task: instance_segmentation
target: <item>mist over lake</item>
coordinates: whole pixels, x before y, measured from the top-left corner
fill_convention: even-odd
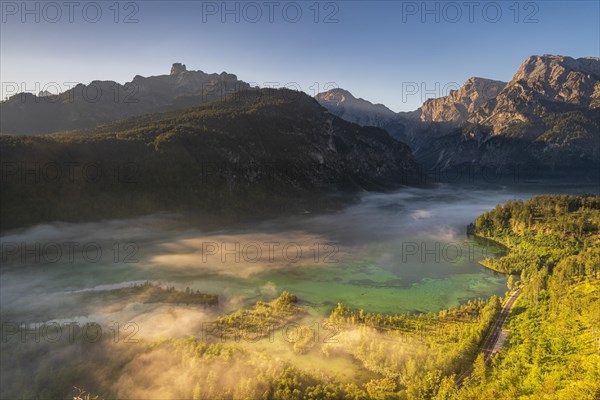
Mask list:
[[[484,258],[504,254],[502,246],[475,240],[466,236],[466,227],[476,216],[500,203],[513,199],[525,199],[533,195],[535,191],[503,187],[491,189],[460,188],[448,185],[441,185],[434,189],[406,188],[391,194],[364,194],[357,203],[337,212],[314,215],[308,213],[216,230],[206,229],[180,214],[157,214],[135,219],[75,224],[62,223],[41,225],[9,232],[2,237],[4,267],[1,272],[2,315],[16,317],[21,322],[44,322],[55,319],[81,318],[105,322],[111,319],[123,322],[163,312],[161,307],[151,306],[107,308],[87,297],[90,304],[81,303],[80,293],[93,293],[148,282],[219,295],[219,313],[251,304],[257,300],[268,300],[284,290],[294,293],[318,315],[325,315],[338,301],[367,311],[393,313],[410,312],[435,312],[473,298],[487,298],[494,294],[501,295],[506,291],[506,276],[484,268],[478,263]],[[181,334],[191,334],[197,326],[180,324]],[[187,318],[188,311],[172,315],[173,321]],[[582,191],[581,187],[562,186],[565,192]],[[39,250],[36,256],[26,251],[35,247]]]
[[[373,1],[274,2],[128,1],[102,2],[2,1],[0,46],[0,399],[73,400],[241,400],[359,400],[600,399],[600,9],[600,1],[505,2]]]

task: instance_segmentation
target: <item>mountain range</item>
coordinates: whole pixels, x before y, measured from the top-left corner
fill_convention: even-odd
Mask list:
[[[93,127],[97,125],[142,114],[182,109],[203,104],[209,101],[220,99],[237,91],[250,89],[250,85],[238,79],[236,75],[224,72],[208,74],[201,71],[188,71],[184,64],[174,63],[168,75],[145,77],[137,75],[129,82],[122,85],[113,81],[94,81],[87,85],[79,84],[65,92],[53,95],[47,92],[41,93],[37,96],[30,93],[18,93],[0,103],[0,111],[2,118],[0,125],[0,133],[15,135],[39,134]]]
[[[3,163],[0,197],[2,204],[0,211],[3,229],[52,220],[74,221],[145,214],[163,210],[174,211],[185,210],[227,214],[287,211],[296,212],[311,211],[337,203],[326,195],[373,190],[381,191],[420,183],[420,169],[408,146],[394,139],[383,129],[353,124],[331,114],[315,100],[304,93],[282,89],[249,89],[200,106],[171,112],[147,114],[86,129],[59,134],[30,136],[0,135],[0,151]]]
[[[346,90],[336,89],[316,95],[316,99],[333,113],[343,118],[360,124],[366,121],[387,130],[392,135],[410,145],[416,158],[429,169],[439,170],[456,169],[469,164],[500,171],[521,164],[523,173],[534,175],[570,174],[598,169],[600,158],[600,59],[592,57],[575,59],[563,56],[545,55],[526,58],[509,83],[475,77],[468,79],[461,88],[443,97],[428,100],[415,112],[390,114],[389,109],[354,97]]]
[[[393,189],[403,185],[421,185],[433,171],[458,171],[464,168],[511,174],[517,166],[521,176],[598,179],[600,160],[600,59],[591,57],[575,59],[562,56],[545,55],[528,57],[508,83],[475,77],[446,96],[426,101],[417,111],[396,113],[385,106],[354,97],[348,90],[334,89],[312,98],[302,92],[253,88],[230,73],[208,74],[201,71],[188,71],[184,64],[174,64],[168,76],[136,77],[125,85],[101,80],[79,85],[63,93],[17,94],[0,103],[2,168],[1,191],[3,229],[52,220],[82,220],[185,209],[215,212],[274,210],[276,202],[283,208],[299,211],[321,207],[330,194]],[[83,176],[91,168],[104,173],[100,180]],[[135,179],[122,179],[125,165],[129,175],[133,167]],[[91,101],[90,93],[102,93],[97,101]],[[75,165],[75,179],[71,169],[64,170],[64,165]]]

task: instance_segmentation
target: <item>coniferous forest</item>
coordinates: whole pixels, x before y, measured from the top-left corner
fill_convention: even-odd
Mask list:
[[[1,1],[0,11],[0,400],[600,400],[600,2],[583,0],[443,1],[178,1],[156,0],[70,1]]]

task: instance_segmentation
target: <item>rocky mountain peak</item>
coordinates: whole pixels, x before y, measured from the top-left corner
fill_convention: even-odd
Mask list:
[[[575,58],[557,55],[535,55],[527,58],[521,65],[511,80],[501,92],[493,99],[480,108],[475,114],[470,117],[470,121],[492,127],[495,134],[513,130],[517,124],[539,124],[539,119],[549,116],[552,111],[562,107],[578,108],[583,111],[600,107],[600,59],[595,57]]]
[[[596,107],[600,105],[600,59],[596,57],[572,58],[567,56],[553,55],[529,56],[521,65],[513,77],[507,88],[507,95],[512,98],[525,96],[529,92],[534,92],[541,98],[551,101],[568,103],[585,107]]]
[[[344,102],[352,102],[357,100],[349,91],[339,88],[335,88],[337,89],[332,89],[326,92],[319,93],[316,97],[319,102],[326,102],[333,103],[339,105]]]
[[[495,97],[506,85],[508,83],[504,82],[490,79],[478,77],[472,77],[467,80],[459,90],[459,93],[464,96],[470,97],[487,98],[487,99]]]
[[[91,127],[112,121],[146,113],[161,112],[195,106],[214,100],[220,99],[236,91],[249,89],[250,85],[238,79],[236,75],[225,73],[206,73],[202,71],[187,70],[186,65],[179,63],[174,63],[169,74],[145,77],[137,74],[132,81],[123,85],[112,81],[92,81],[89,85],[79,84],[65,92],[52,96],[52,101],[40,101],[47,93],[39,93],[39,96],[18,94],[0,103],[2,115],[1,133],[7,133],[20,135],[45,133]],[[90,93],[106,94],[99,96],[96,101],[89,101]]]
[[[316,95],[315,99],[332,113],[348,121],[365,126],[382,126],[396,115],[394,111],[381,104],[374,104],[361,98],[357,98],[348,91],[340,88],[336,88]]]
[[[595,76],[596,80],[600,78],[600,59],[596,57],[587,57],[575,59],[567,56],[553,55],[546,54],[541,56],[534,55],[527,58],[521,65],[513,77],[511,83],[521,80],[542,79],[550,81],[555,81],[560,78],[562,74],[572,72]]]
[[[186,66],[185,64],[178,63],[174,63],[171,68],[170,73],[170,75],[177,75],[183,72],[187,71]]]
[[[444,122],[453,125],[458,125],[466,121],[468,116],[489,100],[495,97],[506,86],[505,82],[477,77],[471,77],[457,90],[453,90],[446,96],[427,100],[420,109],[420,119],[424,122]]]

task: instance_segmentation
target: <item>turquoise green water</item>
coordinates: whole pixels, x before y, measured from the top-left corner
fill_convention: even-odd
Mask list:
[[[435,312],[474,298],[501,295],[506,291],[506,277],[484,268],[478,263],[486,256],[496,256],[503,250],[493,245],[474,242],[465,236],[466,226],[479,214],[508,199],[516,197],[511,191],[463,191],[457,194],[456,189],[407,189],[397,193],[365,196],[362,201],[340,212],[323,215],[304,215],[211,233],[172,216],[154,216],[143,219],[92,224],[63,224],[59,226],[42,226],[4,237],[4,241],[34,240],[40,242],[93,241],[102,245],[104,252],[101,261],[92,263],[75,258],[75,262],[38,263],[32,262],[3,269],[0,277],[2,286],[2,310],[25,315],[33,309],[38,316],[47,308],[54,311],[59,307],[65,316],[82,314],[81,307],[69,303],[69,292],[79,290],[100,290],[147,280],[184,288],[188,287],[220,295],[221,312],[230,311],[260,299],[269,300],[285,289],[293,293],[316,315],[324,315],[339,302],[369,311],[390,313],[411,312]],[[115,262],[113,248],[114,243],[136,243],[135,263]],[[302,257],[294,261],[283,257],[280,249],[290,244],[302,250]],[[212,243],[230,252],[221,259],[225,250],[205,257],[207,243]],[[267,256],[264,243],[278,242],[279,246],[272,259]],[[257,262],[251,248],[252,242],[262,247],[262,256]],[[321,251],[315,259],[315,245],[326,245],[328,251]],[[247,251],[236,259],[236,244]]]
[[[295,293],[314,315],[324,315],[339,302],[369,311],[390,313],[411,312],[435,312],[474,298],[505,294],[507,277],[483,268],[478,262],[487,256],[496,256],[504,250],[492,243],[472,240],[465,236],[466,226],[478,215],[510,199],[525,199],[537,193],[591,191],[595,189],[577,187],[528,189],[502,188],[483,190],[439,186],[435,189],[404,189],[396,193],[366,195],[357,203],[339,212],[316,215],[310,213],[215,231],[206,229],[183,216],[157,215],[131,220],[116,220],[97,223],[42,225],[4,235],[1,242],[24,243],[29,247],[39,244],[72,242],[98,244],[103,250],[101,260],[94,262],[80,259],[77,252],[72,262],[64,256],[56,262],[34,261],[26,257],[25,261],[5,263],[0,272],[0,300],[2,315],[17,315],[23,321],[60,314],[64,318],[86,315],[89,309],[73,300],[72,290],[104,290],[137,282],[150,281],[219,294],[220,307],[214,313],[228,312],[255,302],[275,298],[283,289]],[[124,262],[125,244],[135,244],[134,262]],[[282,253],[287,245],[302,252],[298,260]],[[278,243],[277,251],[268,255],[266,243]],[[127,311],[126,318],[135,318],[137,309],[131,306]],[[114,243],[120,244],[121,252],[115,258]],[[219,246],[221,251],[211,251],[206,243]],[[261,258],[252,249],[253,245],[261,247]],[[315,247],[326,245],[315,257]]]

